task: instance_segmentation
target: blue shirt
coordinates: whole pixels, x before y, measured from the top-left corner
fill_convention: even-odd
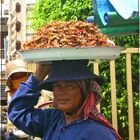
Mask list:
[[[55,109],[36,109],[33,107],[37,104],[39,96],[40,96],[40,92],[38,88],[39,81],[34,77],[31,75],[27,81],[26,83],[21,83],[19,88],[12,98],[8,109],[8,116],[12,123],[19,129],[30,135],[36,136],[42,138],[42,140],[117,140],[117,138],[113,131],[109,128],[101,124],[100,123],[90,119],[85,120],[83,119],[77,120],[67,125],[65,125],[64,116],[63,112],[60,111]]]

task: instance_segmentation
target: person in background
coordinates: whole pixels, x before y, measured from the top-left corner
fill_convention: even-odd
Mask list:
[[[6,86],[5,91],[8,95],[8,105],[12,97],[16,91],[18,89],[21,82],[25,82],[28,78],[32,72],[28,70],[27,63],[26,63],[20,59],[19,60],[17,59],[18,60],[13,60],[8,62],[6,65],[6,72],[5,70],[6,78]],[[22,131],[17,129],[13,124],[12,126],[12,123],[8,120],[7,126],[7,130],[5,134],[5,139],[8,140],[23,139],[21,140],[26,139],[26,140],[30,137]]]
[[[52,64],[38,64],[36,70],[33,75],[31,75],[25,83],[21,83],[19,88],[13,96],[9,105],[8,112],[8,116],[12,123],[18,128],[30,135],[36,136],[42,138],[42,140],[123,140],[116,131],[111,124],[102,114],[98,112],[96,105],[101,102],[101,94],[100,87],[103,83],[103,79],[95,74],[91,73],[87,66],[89,60],[63,60],[61,61],[53,61]],[[49,109],[45,109],[33,108],[37,103],[42,89],[48,90],[53,92],[54,97],[53,104],[54,108]],[[44,78],[48,75],[47,79]]]
[[[8,89],[9,87],[9,93],[10,97],[12,97],[17,89],[18,89],[19,85],[21,82],[25,82],[28,78],[32,72],[29,71],[27,66],[27,62],[26,64],[23,60],[19,59],[20,60],[16,59],[18,60],[13,60],[8,62],[6,65],[6,84]]]

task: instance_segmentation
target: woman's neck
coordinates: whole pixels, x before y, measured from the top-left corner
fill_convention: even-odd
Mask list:
[[[66,125],[67,125],[76,120],[79,120],[80,118],[77,114],[77,112],[69,112],[71,113],[66,112],[64,113],[65,121]]]

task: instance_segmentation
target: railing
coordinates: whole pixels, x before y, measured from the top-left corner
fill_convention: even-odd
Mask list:
[[[4,59],[5,57],[5,50],[4,49],[0,49],[0,58]]]
[[[126,77],[127,85],[128,101],[128,119],[129,135],[129,140],[133,140],[135,139],[134,132],[134,120],[133,105],[133,101],[132,84],[132,79],[131,62],[131,55],[133,55],[135,53],[139,54],[139,49],[137,48],[128,48],[121,52],[122,54],[126,55]],[[115,129],[116,128],[118,130],[117,113],[117,105],[116,100],[117,102],[116,93],[116,75],[115,71],[116,73],[115,66],[115,60],[112,60],[108,63],[110,63],[110,73],[111,89],[111,96],[112,112],[112,123]],[[99,64],[95,62],[94,65],[94,70],[93,70],[95,74],[99,75]]]

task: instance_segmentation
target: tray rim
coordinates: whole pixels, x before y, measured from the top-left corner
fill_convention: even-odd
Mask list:
[[[118,46],[88,46],[90,47],[86,46],[81,46],[83,47],[76,46],[78,47],[71,47],[69,48],[65,47],[67,48],[62,47],[60,48],[56,47],[52,48],[54,47],[50,48],[37,48],[25,50],[18,50],[18,52],[24,52],[28,51],[28,52],[32,51],[36,51],[40,50],[38,51],[43,50],[57,50],[57,49],[61,50],[65,50],[70,49],[68,50],[72,49],[70,50],[77,49],[92,49],[90,48],[97,49],[103,48],[112,49],[124,49],[122,47]]]
[[[104,46],[91,46],[89,47],[79,47],[63,48],[41,48],[26,50],[20,50],[17,52],[21,55],[22,59],[28,62],[43,62],[59,60],[73,60],[80,59],[99,60],[110,60],[118,58],[121,52],[124,48],[123,48],[119,46],[114,47]],[[85,51],[90,53],[90,55],[86,57],[83,53],[82,55],[84,58],[79,57],[79,54],[73,58],[67,54],[72,52],[74,51],[74,53],[77,52],[79,53]],[[101,55],[96,58],[94,56],[94,52],[91,56],[91,51],[95,51],[96,49],[100,55],[101,54],[103,50],[106,52],[105,57],[107,58],[103,58]],[[42,58],[42,56],[39,56],[37,59],[37,54],[39,55],[41,52],[44,56],[44,52],[50,56],[50,58],[46,58],[46,55],[45,58]],[[29,59],[29,54],[34,54],[32,53],[36,54],[36,55],[35,59],[34,56],[30,56],[30,58]],[[109,51],[113,51],[114,54],[109,54]],[[53,53],[51,56],[50,52]],[[57,56],[52,56],[55,54]],[[63,54],[65,57],[64,59]],[[65,55],[66,52],[67,55]],[[68,55],[69,57],[66,56]],[[108,58],[107,56],[108,54]]]

